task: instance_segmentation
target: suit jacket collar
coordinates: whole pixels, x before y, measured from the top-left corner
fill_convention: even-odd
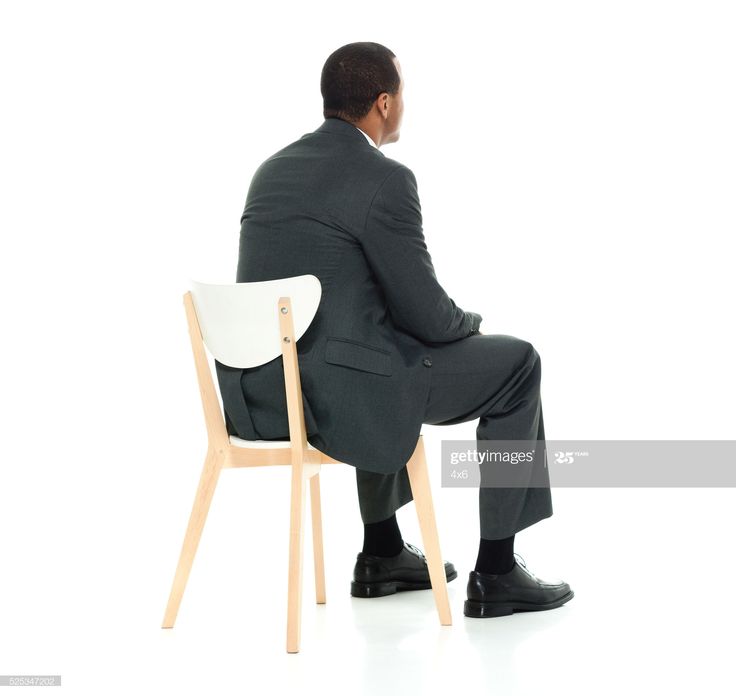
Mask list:
[[[370,149],[378,151],[382,155],[383,155],[378,148],[373,146],[367,142],[366,138],[360,130],[352,124],[339,118],[333,117],[325,119],[323,123],[314,132],[334,134],[350,139],[358,144]]]

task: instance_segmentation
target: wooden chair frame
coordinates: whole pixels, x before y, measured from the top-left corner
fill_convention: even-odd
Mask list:
[[[323,605],[326,601],[319,473],[322,464],[342,463],[319,451],[307,442],[299,369],[290,297],[279,297],[278,308],[290,437],[290,446],[252,447],[234,445],[239,440],[228,436],[206,352],[191,292],[186,292],[183,297],[208,438],[208,447],[163,620],[162,628],[173,628],[221,470],[225,468],[237,468],[284,465],[292,466],[288,580],[286,649],[288,653],[297,653],[300,647],[303,541],[306,484],[309,480],[316,595],[316,602]],[[420,435],[415,449],[406,466],[417,513],[434,597],[441,625],[452,625],[445,573],[438,536],[422,435]]]

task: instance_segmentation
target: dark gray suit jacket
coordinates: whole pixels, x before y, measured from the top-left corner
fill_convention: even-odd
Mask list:
[[[482,316],[460,309],[439,284],[424,239],[416,179],[411,170],[371,145],[357,128],[343,120],[328,117],[321,126],[277,152],[259,166],[251,182],[242,218],[236,282],[252,282],[306,274],[318,276],[322,286],[321,302],[313,323],[297,343],[308,441],[326,454],[361,469],[382,473],[394,473],[405,465],[417,444],[428,395],[431,367],[427,349],[433,344],[455,341],[477,332]],[[285,439],[289,435],[281,355],[256,368],[237,369],[215,362],[229,433],[248,439]]]

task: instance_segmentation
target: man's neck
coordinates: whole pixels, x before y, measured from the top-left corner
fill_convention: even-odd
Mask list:
[[[366,138],[370,144],[377,148],[378,148],[378,146],[368,133],[367,133],[362,129],[357,126],[355,126]]]

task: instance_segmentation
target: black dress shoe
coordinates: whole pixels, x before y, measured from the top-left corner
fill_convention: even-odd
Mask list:
[[[368,598],[384,596],[400,591],[430,589],[431,586],[426,558],[418,548],[404,541],[404,547],[400,553],[391,557],[383,557],[361,552],[357,555],[351,586],[351,595],[355,597]],[[446,581],[451,581],[457,577],[457,572],[452,562],[444,562]]]
[[[526,567],[524,560],[518,554],[514,554],[516,559],[512,571],[502,574],[490,574],[474,571],[470,572],[467,588],[467,599],[464,605],[464,615],[468,617],[481,618],[502,616],[522,611],[537,611],[557,608],[572,598],[574,593],[566,582],[549,583],[533,575]]]

